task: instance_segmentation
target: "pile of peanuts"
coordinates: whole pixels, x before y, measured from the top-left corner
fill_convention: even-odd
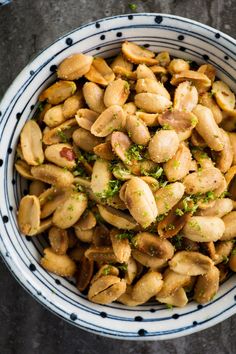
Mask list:
[[[40,94],[38,109],[32,119],[28,120],[21,131],[15,166],[19,174],[30,181],[29,194],[21,198],[18,214],[19,229],[23,235],[34,236],[43,233],[49,242],[40,263],[48,271],[63,277],[75,277],[78,290],[86,293],[90,301],[101,304],[117,301],[128,306],[136,306],[154,299],[169,306],[184,306],[193,299],[202,304],[211,300],[231,271],[236,271],[236,249],[234,245],[236,234],[236,136],[234,132],[236,120],[235,95],[227,85],[216,78],[216,69],[210,64],[199,65],[179,58],[171,58],[168,52],[155,53],[132,42],[123,42],[120,55],[110,60],[76,53],[62,61],[57,70],[58,80]]]

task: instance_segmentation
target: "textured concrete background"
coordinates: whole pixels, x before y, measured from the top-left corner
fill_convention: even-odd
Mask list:
[[[127,3],[132,2],[138,5],[137,12],[157,12],[170,13],[194,19],[217,28],[236,38],[236,0],[158,0],[152,1],[100,0],[14,0],[10,5],[0,8],[0,98],[20,70],[42,49],[63,34],[87,22],[107,16],[131,12]],[[4,264],[0,260],[0,354],[60,354],[64,353],[95,354],[116,354],[120,353],[129,354],[147,354],[151,353],[178,354],[230,354],[236,353],[236,341],[235,337],[236,325],[236,316],[208,330],[175,340],[160,342],[138,342],[116,341],[90,334],[73,327],[46,310],[26,293],[9,273]]]

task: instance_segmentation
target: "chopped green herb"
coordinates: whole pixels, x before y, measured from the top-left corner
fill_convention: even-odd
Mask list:
[[[197,221],[195,220],[190,220],[189,222],[189,226],[193,229],[197,231],[200,231],[201,229],[201,228]]]
[[[195,125],[199,122],[198,121],[197,117],[192,117],[191,120],[191,125],[193,126],[197,126]]]
[[[40,102],[38,106],[38,109],[41,113],[44,109],[44,103],[42,102]]]
[[[58,129],[57,134],[58,136],[63,143],[67,143],[68,141],[68,139],[65,133],[63,132],[65,131],[59,130]]]
[[[231,253],[232,255],[236,255],[236,248],[234,248]]]
[[[172,237],[172,241],[176,249],[181,249],[182,247],[183,236],[179,234],[180,235],[176,235],[173,239]]]
[[[126,157],[128,161],[136,160],[140,161],[144,159],[143,158],[141,154],[141,152],[144,148],[144,146],[143,145],[133,144],[132,144],[126,152]]]
[[[129,3],[128,5],[130,9],[130,10],[135,11],[137,9],[137,5],[133,3]]]
[[[78,184],[75,185],[75,190],[78,192],[84,192],[85,191],[84,187]]]
[[[110,272],[112,268],[111,266],[107,266],[107,267],[103,269],[102,273],[104,274],[102,275],[109,275]]]
[[[122,264],[116,267],[122,271],[126,272],[128,267],[128,265],[126,264]]]
[[[208,202],[212,200],[216,199],[216,196],[214,192],[210,191],[206,193],[204,199],[203,198],[204,202]]]
[[[167,123],[163,125],[162,128],[164,130],[170,130],[173,128]]]
[[[170,230],[174,230],[175,229],[175,225],[170,223],[170,224],[165,227],[166,232],[167,231]]]
[[[169,304],[166,304],[167,309],[172,310],[173,309],[173,305]]]
[[[227,256],[222,256],[223,263],[226,264],[228,263],[229,259]]]
[[[174,159],[173,164],[174,169],[178,169],[180,165],[180,161],[176,160],[175,161]]]
[[[164,219],[166,215],[164,214],[162,214],[158,216],[157,215],[156,220],[157,222],[162,221]]]
[[[48,195],[47,198],[48,201],[52,201],[54,199],[52,195]]]
[[[107,190],[104,190],[104,191],[100,193],[96,193],[96,196],[102,199],[110,198],[117,194],[119,191],[121,187],[121,181],[117,180],[111,180],[109,182]]]
[[[86,172],[84,168],[81,166],[79,164],[73,172],[73,175],[76,176],[81,176],[85,177],[86,176]]]
[[[175,210],[175,214],[178,216],[180,216],[184,215],[184,212],[179,208],[178,208]]]
[[[131,240],[134,235],[134,233],[130,232],[122,232],[124,233],[117,234],[115,237],[120,240],[124,239],[128,239]]]

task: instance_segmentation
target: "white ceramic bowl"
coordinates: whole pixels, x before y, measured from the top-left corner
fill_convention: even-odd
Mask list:
[[[127,39],[149,47],[155,51],[168,50],[173,56],[185,58],[199,62],[206,60],[216,67],[218,76],[230,85],[232,89],[236,90],[235,40],[224,34],[214,29],[188,19],[162,14],[133,14],[117,16],[100,20],[81,27],[62,37],[38,55],[18,76],[8,90],[1,103],[0,110],[0,214],[0,251],[6,263],[13,274],[25,289],[37,300],[49,309],[61,317],[81,328],[102,335],[123,339],[140,339],[145,340],[168,339],[185,335],[207,328],[225,319],[235,313],[236,305],[236,276],[231,276],[220,288],[219,292],[213,301],[203,306],[190,302],[185,308],[169,310],[164,306],[155,304],[148,304],[134,308],[129,308],[117,303],[105,306],[93,304],[78,292],[73,282],[48,273],[40,266],[39,261],[45,242],[42,238],[33,238],[25,237],[20,234],[17,226],[16,215],[17,205],[27,186],[14,169],[14,156],[19,134],[26,120],[32,116],[32,110],[37,101],[38,94],[55,79],[54,71],[56,67],[64,58],[73,53],[80,52],[107,57],[111,57],[119,50],[121,41]]]

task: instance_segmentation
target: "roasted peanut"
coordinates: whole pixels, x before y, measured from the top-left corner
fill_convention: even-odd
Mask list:
[[[163,113],[163,114],[159,115],[158,120],[161,126],[162,124],[163,128],[171,129],[174,129],[177,133],[184,132],[191,130],[195,127],[198,122],[196,115],[191,112],[186,111],[168,110]]]
[[[50,248],[46,248],[45,250],[44,248],[44,255],[40,262],[43,268],[44,268],[48,271],[63,277],[72,276],[73,276],[76,270],[76,265],[74,261],[67,255],[59,255],[53,252],[54,251]]]
[[[84,84],[83,89],[83,94],[86,102],[89,108],[94,111],[99,113],[103,112],[106,108],[104,104],[104,90],[101,88],[96,84],[92,82],[88,82]]]
[[[158,214],[159,215],[166,213],[173,208],[173,206],[177,204],[183,196],[185,188],[183,184],[179,182],[175,182],[168,185],[156,191],[154,194],[155,201],[157,206]]]
[[[112,70],[108,65],[104,59],[100,57],[95,57],[89,71],[85,74],[85,76],[89,81],[106,86],[107,85],[115,79],[115,76]]]
[[[137,94],[136,94],[134,99],[135,105],[139,108],[140,108],[149,113],[161,113],[170,107],[172,103],[169,99],[159,94],[149,93],[139,93]]]
[[[95,122],[99,115],[99,113],[85,108],[82,108],[78,110],[75,116],[75,118],[80,127],[82,128],[90,131],[93,124]]]
[[[54,226],[55,227],[50,228],[49,233],[48,233],[50,245],[52,249],[56,254],[61,255],[66,254],[69,244],[68,235],[67,231]]]
[[[144,122],[135,115],[128,115],[126,119],[126,128],[129,136],[134,143],[143,145],[147,145],[151,137],[149,131]]]
[[[152,257],[156,257],[158,258],[167,260],[172,258],[174,254],[174,248],[171,243],[167,240],[164,240],[160,238],[153,234],[146,232],[141,232],[134,237],[132,238],[132,242],[136,249],[140,250],[139,251]]]
[[[58,187],[66,187],[72,184],[74,178],[72,174],[68,171],[54,165],[50,164],[41,164],[43,165],[33,167],[31,168],[31,172],[34,178],[42,181],[46,183],[52,184]]]
[[[167,260],[152,256],[149,255],[141,252],[135,249],[132,250],[132,255],[135,260],[146,267],[149,267],[154,270],[160,270],[165,267],[166,267],[167,263]]]
[[[83,95],[82,90],[79,90],[73,95],[65,100],[62,107],[62,111],[63,115],[66,119],[74,117],[77,111],[84,106],[84,99]]]
[[[181,73],[183,71],[189,70],[190,68],[189,63],[186,61],[182,59],[174,59],[172,60],[171,60],[167,68],[171,75],[178,74],[176,73]]]
[[[101,215],[104,220],[110,224],[118,228],[119,229],[124,229],[131,230],[135,228],[136,228],[137,224],[134,218],[132,217],[126,213],[120,211],[110,207],[106,207],[98,204],[98,208]]]
[[[220,218],[221,218],[225,215],[231,212],[233,208],[233,203],[231,199],[227,198],[221,198],[223,199],[219,199],[214,202],[213,206],[210,207],[206,209],[200,209],[197,213],[197,215],[204,216],[216,216]]]
[[[105,91],[104,98],[104,103],[106,107],[109,107],[113,105],[120,105],[120,106],[124,105],[130,93],[129,87],[129,83],[126,81],[121,79],[117,79],[109,84],[106,89]]]
[[[208,257],[198,252],[185,251],[181,251],[177,253],[176,253],[169,263],[170,269],[176,272],[176,273],[193,276],[204,274],[208,272],[212,267],[213,265],[213,261]]]
[[[207,91],[211,86],[211,81],[205,74],[191,70],[185,70],[181,72],[173,75],[171,80],[170,83],[175,86],[176,86],[182,82],[185,81],[189,81],[193,83],[196,87],[199,93],[202,93]]]
[[[175,154],[179,146],[179,140],[177,135],[175,131],[173,130],[160,130],[155,133],[150,142],[148,148],[148,150],[151,160],[158,163],[164,162],[170,160]]]
[[[182,288],[180,288],[174,292],[175,293],[171,295],[166,297],[160,297],[159,294],[157,294],[156,299],[158,302],[167,304],[167,305],[179,307],[183,307],[187,304],[188,300],[185,290]]]
[[[233,110],[235,106],[235,95],[225,83],[221,81],[215,81],[212,86],[212,91],[213,93],[217,103],[221,109],[226,111],[229,110]]]
[[[198,303],[203,304],[213,299],[213,298],[217,292],[219,287],[219,270],[214,266],[209,269],[205,274],[199,276],[196,283],[194,291],[194,298]]]
[[[211,94],[207,92],[200,96],[199,103],[202,105],[207,107],[211,110],[216,123],[218,124],[222,121],[223,117],[222,113],[219,107],[216,103],[214,99],[211,96]]]
[[[157,294],[161,289],[163,285],[162,276],[161,274],[155,271],[150,271],[143,275],[142,277],[134,286],[132,292],[132,298],[136,301],[141,302],[143,303],[147,301],[153,296]]]
[[[53,163],[54,163],[60,167],[71,169],[75,168],[76,167],[76,163],[75,159],[76,157],[70,144],[66,144],[61,143],[57,144],[54,144],[47,147],[46,146],[45,152],[45,156],[47,160]]]
[[[101,114],[100,115],[94,123],[91,128],[91,133],[97,137],[104,137],[108,135],[114,131],[114,130],[121,129],[125,126],[125,116],[123,111],[121,107],[117,105],[113,105],[108,108]]]
[[[138,223],[145,227],[149,226],[155,219],[157,215],[157,209],[154,197],[148,184],[141,179],[137,177],[133,177],[127,182],[127,186],[125,192],[125,201],[129,210],[131,214]]]
[[[93,59],[91,56],[82,54],[74,54],[62,61],[58,68],[57,73],[58,77],[62,79],[69,80],[76,80],[78,79],[87,73],[90,69]]]
[[[36,234],[37,233],[40,226],[40,205],[39,200],[36,196],[32,196],[28,195],[24,197],[23,197],[20,202],[18,214],[18,222],[20,230],[24,235],[32,236]]]
[[[174,101],[173,105],[174,109],[179,110],[177,111],[182,111],[186,112],[187,111],[191,112],[196,106],[198,102],[198,93],[196,87],[191,85],[190,81],[186,81],[179,84],[175,91],[174,97]]]
[[[138,79],[136,84],[135,89],[137,93],[151,93],[158,94],[165,97],[169,100],[170,100],[170,95],[169,93],[161,82],[159,82],[155,79],[145,78],[143,79]]]
[[[198,118],[198,122],[196,126],[197,131],[202,137],[210,148],[216,151],[221,151],[224,147],[224,143],[220,129],[216,123],[213,115],[211,110],[208,108],[199,104],[194,108],[193,112],[197,117]]]
[[[199,242],[203,242],[216,241],[220,239],[224,233],[225,229],[224,223],[219,217],[213,216],[192,216],[187,222],[184,227],[183,229],[183,233],[186,238],[188,238],[193,241]]]
[[[62,205],[58,206],[56,210],[53,215],[53,223],[60,228],[65,229],[70,227],[76,223],[85,210],[87,206],[87,198],[85,194],[78,192],[72,192],[66,199]]]
[[[158,63],[158,61],[154,58],[155,54],[149,50],[148,49],[142,48],[136,44],[132,42],[127,42],[127,41],[122,44],[122,52],[126,59],[132,63],[139,64],[154,65]]]
[[[94,148],[102,142],[102,141],[100,138],[96,137],[89,132],[88,130],[81,128],[75,130],[72,136],[73,138],[74,143],[80,148],[85,151],[92,153]]]
[[[29,193],[30,195],[34,195],[38,197],[47,189],[47,185],[44,183],[40,181],[39,181],[35,180],[37,181],[32,181],[29,187]]]
[[[236,235],[236,225],[235,221],[236,215],[236,211],[231,211],[231,212],[225,215],[222,219],[224,223],[225,227],[225,230],[222,237],[221,236],[221,241],[232,240]]]
[[[221,133],[222,140],[224,145],[224,149],[223,150],[216,153],[215,152],[216,158],[216,167],[219,168],[222,173],[226,173],[228,171],[232,164],[233,160],[233,151],[230,139],[227,133],[222,129],[220,129]]]
[[[167,296],[172,296],[176,291],[184,286],[188,285],[191,279],[190,275],[184,274],[180,274],[170,269],[167,269],[164,274],[163,279],[163,285],[161,289],[157,294],[157,297],[164,298],[169,297]]]
[[[23,156],[26,162],[30,165],[36,166],[42,164],[44,160],[44,156],[42,146],[42,134],[40,129],[37,123],[33,120],[29,120],[24,126],[21,132],[20,138],[21,142],[21,147]]]
[[[129,244],[128,239],[120,239],[119,236],[119,231],[117,230],[112,230],[110,234],[113,250],[118,262],[123,263],[127,263],[130,257],[131,253],[131,248]]]
[[[97,279],[91,286],[88,293],[88,298],[93,302],[101,304],[106,304],[110,303],[118,298],[124,293],[126,289],[126,285],[125,281],[115,276],[111,275],[106,275],[108,276],[103,276]]]
[[[189,173],[191,162],[191,154],[189,149],[184,143],[180,143],[178,149],[172,158],[167,161],[164,165],[163,167],[168,180],[171,182],[178,181],[176,180],[181,180]]]
[[[184,182],[185,190],[187,194],[206,193],[210,191],[216,190],[222,183],[223,176],[219,170],[219,169],[213,167],[211,168],[204,168],[200,171],[191,173],[184,178]]]

